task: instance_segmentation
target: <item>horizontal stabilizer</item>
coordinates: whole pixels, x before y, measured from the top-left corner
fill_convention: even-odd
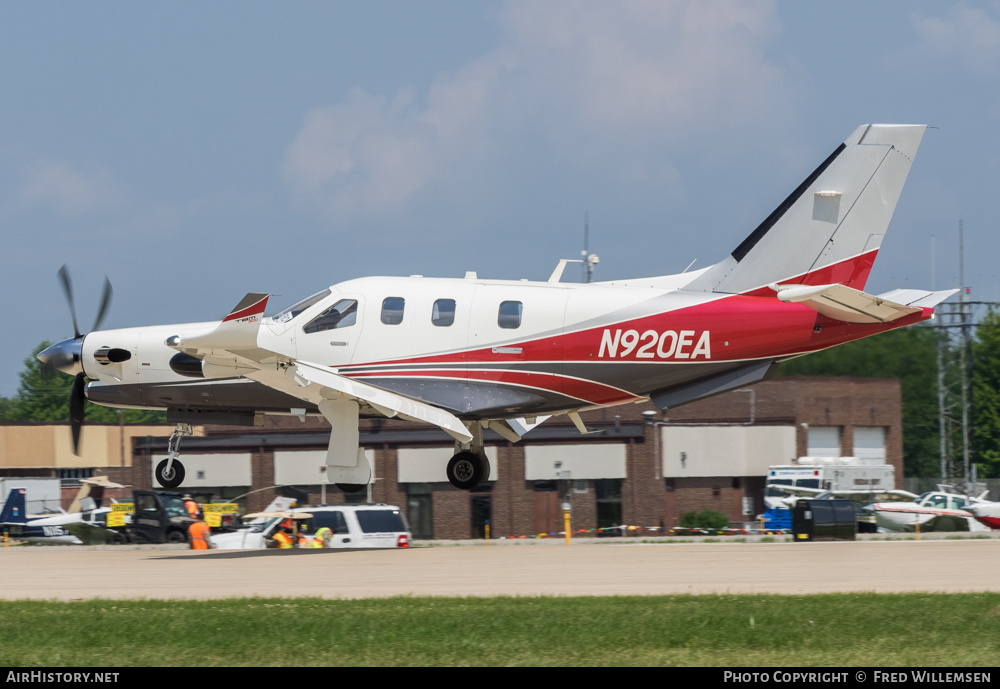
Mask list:
[[[800,303],[831,319],[851,323],[880,323],[891,322],[909,315],[920,313],[923,307],[934,305],[926,302],[938,303],[955,291],[948,291],[939,293],[921,292],[917,290],[907,290],[907,298],[914,296],[910,303],[899,303],[881,296],[876,296],[839,284],[811,286],[807,285],[777,285],[771,284],[771,288],[777,292],[777,299],[787,303]],[[940,295],[944,295],[936,301],[932,299]]]
[[[911,289],[903,289],[901,290],[894,290],[878,296],[879,298],[894,301],[908,306],[926,308],[932,308],[936,306],[959,291],[958,289],[954,289],[937,291],[931,291]]]

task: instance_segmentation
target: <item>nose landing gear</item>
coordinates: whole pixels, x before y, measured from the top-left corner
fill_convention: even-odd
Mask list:
[[[192,435],[192,429],[189,424],[178,423],[168,442],[168,457],[158,463],[154,471],[154,478],[162,487],[170,489],[179,487],[185,478],[185,470],[183,465],[178,459],[180,442],[183,437]]]

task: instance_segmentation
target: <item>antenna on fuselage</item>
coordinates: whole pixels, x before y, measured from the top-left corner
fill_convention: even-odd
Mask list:
[[[599,263],[599,257],[595,254],[589,254],[589,212],[585,212],[584,241],[584,248],[582,252],[583,260],[584,280],[586,284],[592,282],[592,277],[595,265]]]

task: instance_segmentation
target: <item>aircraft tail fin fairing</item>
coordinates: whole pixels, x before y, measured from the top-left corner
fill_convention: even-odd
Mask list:
[[[708,269],[686,288],[727,293],[772,294],[767,286],[774,283],[812,285],[841,284],[860,291],[864,287],[925,130],[925,125],[875,125],[861,126],[810,175],[723,261]]]

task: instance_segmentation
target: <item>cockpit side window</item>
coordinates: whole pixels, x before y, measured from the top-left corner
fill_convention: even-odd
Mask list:
[[[280,312],[271,318],[274,323],[284,323],[291,320],[310,307],[317,303],[331,294],[331,290],[327,289],[310,296],[296,303]]]
[[[346,328],[355,324],[357,320],[357,313],[358,301],[350,299],[344,299],[337,302],[323,312],[303,327],[303,331],[307,333],[314,333],[329,330]]]

